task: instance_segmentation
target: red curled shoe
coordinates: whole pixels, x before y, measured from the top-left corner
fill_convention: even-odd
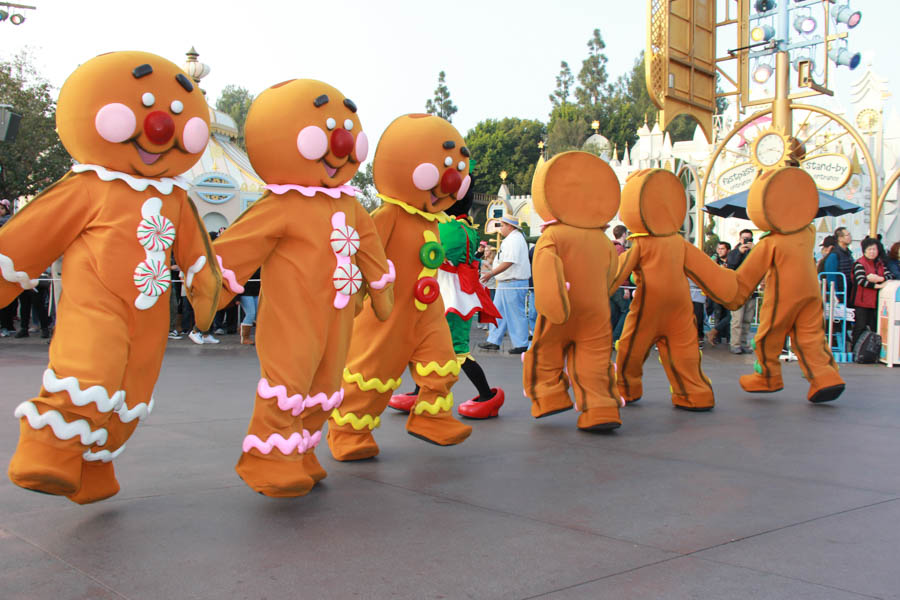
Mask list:
[[[418,396],[414,394],[399,394],[397,395],[392,395],[390,400],[388,406],[400,412],[409,413],[417,401]]]
[[[489,400],[478,402],[476,399],[470,400],[458,406],[458,412],[461,416],[472,419],[485,419],[498,416],[499,410],[503,404],[505,399],[504,391],[500,388],[492,388],[493,395]]]

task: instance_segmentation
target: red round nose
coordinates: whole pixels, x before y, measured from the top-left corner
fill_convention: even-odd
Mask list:
[[[336,156],[340,158],[347,156],[352,152],[354,144],[353,136],[346,130],[340,127],[332,132],[330,145],[332,153]]]
[[[167,143],[173,137],[175,128],[175,124],[173,120],[167,113],[160,111],[153,111],[145,117],[144,126],[144,132],[148,139],[153,143],[159,145]]]
[[[454,169],[447,169],[441,178],[441,188],[442,192],[452,194],[458,191],[462,183],[462,179],[458,172]]]

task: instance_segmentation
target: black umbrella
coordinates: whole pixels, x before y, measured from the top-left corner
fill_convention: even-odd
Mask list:
[[[702,209],[713,215],[726,218],[731,217],[748,219],[746,208],[749,190],[746,190],[705,205]],[[838,216],[861,211],[862,207],[819,190],[819,209],[815,218],[827,216]]]

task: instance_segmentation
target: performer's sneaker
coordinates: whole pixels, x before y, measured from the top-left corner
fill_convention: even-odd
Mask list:
[[[388,406],[400,412],[407,413],[411,410],[417,401],[419,395],[415,394],[397,394],[391,396]]]
[[[472,419],[485,419],[499,416],[498,415],[500,407],[504,404],[505,396],[504,391],[500,388],[491,388],[493,395],[488,400],[482,401],[478,401],[479,396],[458,406],[458,412],[461,416]]]

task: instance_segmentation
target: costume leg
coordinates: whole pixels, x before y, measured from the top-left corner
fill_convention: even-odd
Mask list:
[[[838,373],[838,368],[829,349],[825,336],[822,318],[822,305],[818,299],[814,299],[803,306],[800,310],[791,333],[793,347],[799,358],[800,365],[810,383],[807,399],[812,402],[824,402],[836,399],[844,391],[845,383]]]
[[[126,319],[117,313],[122,304],[98,286],[92,304],[66,302],[65,293],[58,312],[56,333],[50,347],[50,362],[44,374],[40,396],[19,404],[14,413],[20,420],[20,437],[9,467],[9,478],[20,487],[57,495],[71,495],[81,487],[82,457],[93,445],[106,443],[110,434],[106,427],[113,412],[122,408],[125,395],[121,388],[129,345],[129,333]]]
[[[714,395],[709,378],[702,371],[699,347],[694,339],[696,330],[692,322],[685,321],[671,325],[665,337],[657,341],[660,359],[669,380],[673,405],[679,408],[696,411],[705,411],[714,408]]]
[[[656,320],[647,319],[644,313],[644,294],[639,291],[633,301],[626,319],[622,334],[616,345],[617,385],[619,395],[624,398],[626,402],[633,402],[639,400],[642,396],[642,370],[643,364],[658,336]],[[640,322],[643,317],[644,323]]]
[[[568,393],[568,377],[565,372],[565,350],[571,342],[562,335],[563,328],[552,324],[544,315],[538,315],[532,346],[523,354],[523,388],[526,396],[532,400],[531,415],[537,419],[571,409],[573,405]]]
[[[421,340],[412,353],[409,366],[411,374],[420,388],[417,401],[409,415],[406,426],[408,433],[425,441],[444,446],[461,443],[471,434],[472,428],[458,421],[452,414],[453,400],[451,389],[457,379],[460,368],[454,351],[449,328],[442,314],[432,310],[419,321],[416,330]]]
[[[783,389],[783,382],[781,372],[780,356],[788,333],[792,327],[798,311],[798,307],[785,303],[776,306],[774,302],[764,302],[761,308],[761,315],[759,328],[754,339],[754,348],[757,358],[754,364],[754,373],[741,376],[739,381],[741,386],[745,391],[762,393],[775,392]]]
[[[598,431],[615,429],[621,425],[618,396],[615,386],[615,372],[610,361],[611,351],[611,327],[607,319],[598,319],[597,323],[573,323],[569,325],[579,330],[570,357],[568,368],[572,383],[576,404],[582,412],[578,419],[578,427],[583,430]]]

